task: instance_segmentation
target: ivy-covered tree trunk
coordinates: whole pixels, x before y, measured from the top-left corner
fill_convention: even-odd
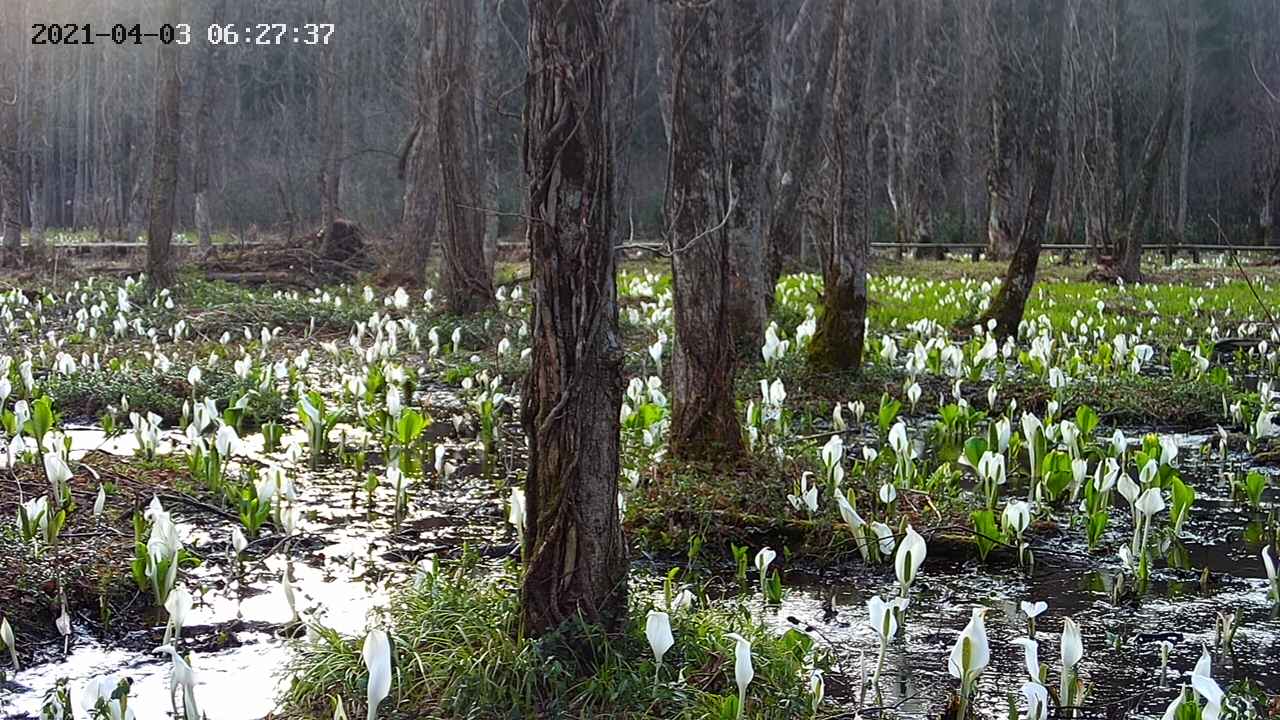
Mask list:
[[[739,356],[753,356],[762,345],[768,307],[767,296],[773,293],[774,286],[769,284],[766,263],[766,225],[769,205],[764,161],[771,95],[770,60],[771,44],[762,0],[735,0],[726,6],[726,96],[722,119],[724,126],[729,192],[736,204],[726,227],[730,251],[730,291],[728,300],[732,334]]]
[[[147,272],[151,282],[158,287],[169,287],[174,283],[175,275],[172,241],[175,218],[175,201],[177,188],[180,136],[180,120],[179,105],[181,94],[181,85],[177,44],[159,44],[157,52],[157,85],[154,126],[153,159],[147,243]],[[178,0],[167,0],[164,6],[166,22],[178,22]]]
[[[810,342],[808,360],[816,369],[828,371],[858,371],[861,366],[865,337],[868,241],[866,165],[867,133],[862,92],[865,61],[865,19],[860,2],[832,3],[832,22],[838,33],[834,70],[835,79],[831,99],[832,109],[835,186],[829,250],[825,256],[823,308],[818,318],[816,332]]]
[[[478,131],[476,93],[480,91],[472,51],[476,36],[475,0],[438,0],[433,51],[433,77],[438,106],[436,133],[440,163],[441,213],[443,221],[441,281],[448,309],[455,314],[473,313],[494,305],[493,268],[487,260],[484,245],[485,228],[483,211],[476,208],[484,196],[482,185],[483,162]]]
[[[731,253],[725,227],[731,217],[721,118],[722,68],[720,55],[723,3],[677,2],[671,7],[672,69],[672,134],[666,218],[672,253],[676,341],[673,356],[673,411],[669,438],[672,455],[685,459],[726,460],[739,455],[743,447],[734,398],[735,347],[731,333],[730,298]]]
[[[614,630],[626,617],[628,567],[617,502],[623,350],[618,330],[614,251],[615,228],[608,90],[610,56],[605,10],[596,0],[531,0],[524,125],[529,214],[528,233],[534,304],[531,321],[533,353],[523,392],[522,421],[530,447],[526,491],[525,572],[520,591],[524,632],[541,636],[576,618]]]
[[[1002,337],[1016,335],[1025,310],[1025,306],[1036,279],[1039,258],[1047,223],[1057,159],[1061,100],[1061,71],[1065,40],[1065,0],[1052,0],[1046,4],[1027,4],[1031,27],[1037,40],[1033,56],[1038,59],[1034,66],[1039,72],[1033,94],[1035,124],[1031,142],[1032,164],[1032,182],[1015,250],[1000,288],[981,321],[996,320],[995,334]]]

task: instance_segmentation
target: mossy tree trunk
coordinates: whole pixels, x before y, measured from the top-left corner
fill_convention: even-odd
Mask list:
[[[858,371],[861,366],[865,337],[868,240],[866,163],[867,141],[866,115],[862,93],[866,60],[865,12],[860,2],[832,3],[832,26],[838,28],[838,40],[834,58],[832,104],[835,187],[829,249],[824,266],[824,296],[815,334],[810,343],[808,361],[819,370]]]
[[[685,459],[726,460],[741,454],[742,440],[734,399],[735,348],[731,332],[730,305],[731,250],[724,228],[731,216],[728,178],[725,171],[725,141],[720,123],[722,116],[722,66],[719,48],[725,3],[678,3],[671,6],[672,70],[672,134],[666,217],[672,252],[676,340],[673,356],[673,409],[669,443],[674,457]]]
[[[181,81],[179,73],[179,45],[175,44],[157,44],[157,87],[154,117],[153,166],[152,172],[147,243],[147,272],[151,282],[158,287],[170,287],[176,279],[172,247],[181,134],[179,105],[181,94]],[[178,15],[178,0],[167,0],[163,6],[166,22],[176,23]]]
[[[1032,166],[1032,182],[1018,236],[1018,242],[1005,275],[1003,283],[981,321],[996,320],[995,334],[1001,337],[1016,336],[1031,291],[1035,284],[1040,253],[1047,224],[1055,172],[1060,128],[1061,78],[1065,38],[1065,0],[1053,0],[1046,4],[1029,4],[1030,24],[1036,41],[1033,50],[1035,91],[1028,95],[1034,103],[1034,128],[1031,140]]]
[[[440,171],[438,177],[442,194],[440,210],[443,222],[441,279],[448,310],[456,314],[470,314],[492,306],[495,301],[492,265],[486,257],[484,212],[478,208],[485,196],[482,185],[484,161],[480,144],[476,96],[480,89],[475,66],[473,49],[477,39],[475,0],[439,0],[434,26],[433,63],[434,88],[438,104],[436,133]]]
[[[530,448],[526,492],[525,571],[521,589],[522,625],[527,634],[543,635],[576,618],[614,630],[626,617],[628,567],[617,502],[623,350],[618,330],[614,251],[615,229],[608,84],[610,58],[606,14],[596,0],[531,0],[524,132],[530,220],[527,226],[534,300],[531,322],[533,353],[523,392],[522,420]]]

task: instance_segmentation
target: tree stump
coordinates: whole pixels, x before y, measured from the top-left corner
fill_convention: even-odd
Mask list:
[[[340,218],[335,220],[319,238],[321,243],[320,256],[325,262],[349,266],[363,266],[367,259],[367,249],[364,237],[364,231],[354,222]]]

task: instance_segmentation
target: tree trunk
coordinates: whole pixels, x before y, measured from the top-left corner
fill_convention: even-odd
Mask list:
[[[1009,46],[1012,6],[1009,2],[993,3],[993,22],[997,31],[994,42],[997,67],[990,104],[990,152],[987,176],[988,209],[987,230],[987,254],[990,259],[1007,259],[1013,250],[1014,239],[1010,216],[1012,200],[1012,168],[1014,149],[1010,87],[1015,75],[1013,51]]]
[[[1179,244],[1187,244],[1188,184],[1190,172],[1191,139],[1196,69],[1196,47],[1198,26],[1194,0],[1188,0],[1186,7],[1185,65],[1183,75],[1183,90],[1178,185],[1178,202],[1176,236]]]
[[[739,356],[753,357],[762,344],[767,314],[767,296],[774,293],[766,274],[765,231],[769,202],[767,194],[767,171],[763,149],[766,141],[771,90],[768,68],[771,48],[762,0],[735,0],[726,7],[727,63],[725,83],[726,95],[722,118],[730,197],[737,201],[726,226],[730,257],[730,289],[727,301],[732,336]]]
[[[212,227],[209,204],[210,166],[215,153],[210,136],[219,80],[218,45],[210,44],[201,50],[200,63],[201,92],[198,111],[195,117],[195,148],[193,160],[194,172],[193,185],[195,222],[201,249],[205,254],[213,250]],[[211,7],[208,17],[212,23],[221,22],[225,14],[226,0],[217,0]]]
[[[866,160],[867,140],[866,116],[862,94],[865,69],[866,35],[862,4],[852,1],[832,4],[831,24],[839,36],[835,58],[835,83],[832,94],[832,109],[835,182],[829,251],[824,266],[824,303],[809,349],[809,363],[821,371],[860,371],[864,346],[867,297],[867,265],[868,241]]]
[[[3,264],[17,266],[23,262],[22,247],[23,192],[21,184],[19,142],[20,106],[18,99],[20,52],[16,33],[11,29],[0,38],[0,233],[3,237]]]
[[[501,76],[501,55],[498,42],[498,24],[503,0],[484,0],[476,21],[476,39],[475,64],[477,75],[477,88],[474,96],[475,114],[480,156],[480,181],[481,193],[479,206],[485,209],[482,214],[484,259],[485,267],[492,269],[496,262],[500,228],[499,207],[500,201],[499,150],[495,134],[499,117],[497,111],[504,80]]]
[[[1174,40],[1170,19],[1170,28],[1168,33],[1169,51],[1169,73],[1162,109],[1149,130],[1144,141],[1141,162],[1133,178],[1133,189],[1127,194],[1130,199],[1130,212],[1123,240],[1123,250],[1116,273],[1118,278],[1130,283],[1141,281],[1141,261],[1145,235],[1150,219],[1156,182],[1164,159],[1173,118],[1175,111],[1181,72],[1180,59],[1173,46]]]
[[[1036,279],[1039,257],[1048,217],[1058,150],[1058,136],[1060,132],[1061,80],[1065,40],[1065,8],[1067,0],[1051,0],[1047,7],[1037,4],[1027,6],[1038,47],[1034,57],[1041,58],[1037,65],[1040,72],[1037,90],[1033,95],[1035,124],[1032,140],[1032,182],[1018,238],[1018,242],[1001,287],[980,322],[996,321],[995,334],[1001,337],[1016,336],[1025,310],[1025,306]]]
[[[147,242],[147,272],[152,283],[158,287],[170,287],[176,278],[171,242],[174,228],[180,140],[180,119],[179,106],[181,91],[179,69],[178,44],[157,44],[157,87],[154,120],[153,160]],[[178,15],[178,0],[167,0],[164,6],[167,22],[176,23]]]
[[[673,456],[683,459],[726,460],[741,454],[742,442],[734,398],[735,349],[730,327],[730,247],[724,228],[732,209],[724,171],[724,139],[720,125],[722,65],[718,46],[722,38],[722,3],[677,3],[671,7],[672,69],[672,134],[666,218],[672,253],[676,339],[672,367],[674,396],[670,443]]]
[[[332,42],[322,46],[318,74],[317,112],[319,125],[320,161],[318,181],[321,220],[323,231],[327,233],[340,213],[340,198],[343,145],[343,121],[344,101],[341,90],[341,70],[337,56],[338,43]],[[325,0],[323,16],[331,23],[339,23],[339,5],[337,0]]]
[[[427,266],[439,223],[439,165],[436,126],[437,104],[433,95],[431,72],[431,58],[434,33],[433,29],[434,11],[425,3],[419,7],[414,85],[416,101],[416,123],[402,149],[399,164],[399,176],[405,183],[399,254],[405,264],[404,270],[419,286],[425,282]]]
[[[531,0],[524,128],[529,211],[534,219],[527,224],[534,303],[532,315],[533,356],[523,393],[522,421],[530,447],[526,491],[525,570],[521,590],[522,627],[526,634],[540,636],[578,618],[615,631],[626,618],[628,567],[617,502],[623,351],[619,334],[615,278],[611,143],[607,81],[609,77],[608,29],[602,4],[592,0]]]
[[[32,92],[27,95],[30,116],[27,146],[31,156],[28,205],[30,218],[29,244],[31,257],[40,262],[45,256],[46,248],[45,235],[47,225],[46,216],[46,182],[50,167],[49,154],[52,148],[50,140],[51,125],[50,120],[50,100],[47,92]],[[32,87],[46,87],[52,82],[49,59],[37,51],[30,56],[31,64],[30,75]]]
[[[475,97],[478,87],[471,51],[475,36],[475,0],[441,0],[435,22],[435,38],[433,50],[433,71],[435,95],[438,102],[437,133],[443,227],[441,276],[444,295],[449,311],[456,314],[471,314],[494,304],[493,271],[486,259],[484,244],[484,213],[476,208],[484,196],[481,185],[483,160],[478,136]]]
[[[663,124],[664,135],[669,147],[672,140],[672,110],[673,84],[671,62],[673,57],[671,3],[665,2],[653,2],[654,26],[655,72],[660,116]]]
[[[801,255],[803,223],[799,206],[803,190],[808,187],[822,146],[814,139],[820,135],[825,115],[825,102],[828,97],[828,84],[836,43],[836,30],[826,25],[820,31],[818,50],[814,57],[809,75],[805,80],[803,97],[784,131],[779,130],[782,159],[779,179],[773,191],[772,206],[768,216],[768,284],[775,289],[787,260]],[[773,296],[771,292],[766,299],[772,304]]]

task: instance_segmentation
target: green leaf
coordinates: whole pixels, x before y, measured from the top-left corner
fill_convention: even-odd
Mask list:
[[[997,524],[994,511],[987,509],[975,510],[971,515],[977,548],[981,559],[985,561],[990,551],[999,543],[1005,541],[1005,536]]]

